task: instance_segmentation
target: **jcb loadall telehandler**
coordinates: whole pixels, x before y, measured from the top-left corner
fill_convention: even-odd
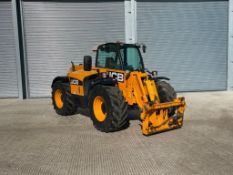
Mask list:
[[[169,79],[165,77],[159,77],[155,75],[157,71],[149,72],[144,67],[143,60],[140,51],[140,47],[145,52],[145,45],[119,43],[118,42],[99,45],[96,50],[96,63],[95,67],[92,67],[92,58],[89,56],[84,56],[84,61],[83,65],[74,65],[73,63],[66,77],[56,77],[52,83],[52,97],[54,108],[59,115],[71,115],[76,113],[77,107],[81,107],[88,106],[91,118],[95,127],[99,130],[105,132],[111,132],[120,130],[128,126],[129,122],[128,115],[128,107],[138,107],[140,111],[140,117],[142,124],[142,134],[147,135],[172,129],[179,128],[182,126],[185,107],[185,100],[183,97],[177,98],[174,89],[165,81],[162,79]]]

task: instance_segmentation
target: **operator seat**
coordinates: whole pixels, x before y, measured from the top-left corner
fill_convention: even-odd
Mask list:
[[[106,60],[105,68],[106,66],[106,68],[115,69],[116,68],[116,64],[113,58],[111,57],[107,57]]]

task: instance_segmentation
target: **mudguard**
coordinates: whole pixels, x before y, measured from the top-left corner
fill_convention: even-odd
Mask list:
[[[157,77],[153,77],[153,79],[155,82],[162,79],[165,80],[171,80],[167,77],[163,76],[159,76]]]
[[[66,76],[58,76],[53,79],[51,87],[53,87],[54,83],[58,81],[65,82],[69,82],[69,78]]]

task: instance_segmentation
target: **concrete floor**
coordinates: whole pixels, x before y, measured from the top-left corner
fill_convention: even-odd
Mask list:
[[[89,118],[79,114],[69,117],[61,117],[56,115],[52,107],[50,99],[32,99],[23,101],[12,99],[4,99],[0,100],[0,175],[7,175],[21,174],[32,175],[38,175],[42,174],[49,175],[76,175],[97,174],[101,175],[120,174],[147,174],[145,175],[163,174],[233,174],[233,92],[212,92],[208,93],[187,93],[183,94],[186,98],[188,106],[185,115],[184,128],[147,137],[143,136],[140,130],[139,121],[135,120],[131,121],[130,127],[122,131],[108,134],[102,133],[96,130],[93,126]]]

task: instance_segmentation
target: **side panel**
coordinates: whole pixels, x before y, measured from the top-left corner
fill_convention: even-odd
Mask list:
[[[77,71],[71,72],[67,75],[71,78],[72,78],[82,81],[86,78],[92,75],[98,74],[97,73],[97,72],[93,70],[89,71],[79,70]]]

